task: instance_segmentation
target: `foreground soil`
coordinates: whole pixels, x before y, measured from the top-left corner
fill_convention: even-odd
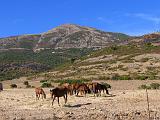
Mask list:
[[[0,119],[3,120],[61,120],[70,120],[74,119],[79,120],[131,120],[148,120],[148,114],[146,96],[146,90],[110,90],[111,95],[106,95],[104,94],[100,97],[95,97],[92,95],[88,95],[85,97],[68,96],[68,102],[65,106],[63,98],[60,99],[60,107],[55,100],[53,107],[51,104],[52,101],[49,93],[49,89],[44,89],[47,94],[47,99],[43,100],[41,99],[36,102],[35,96],[34,89],[6,89],[0,93]],[[149,90],[148,92],[149,96],[151,120],[160,120],[160,90]]]

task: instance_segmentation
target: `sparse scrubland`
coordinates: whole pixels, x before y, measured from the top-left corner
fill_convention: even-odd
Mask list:
[[[136,37],[132,37],[124,34],[99,31],[93,28],[83,27],[75,25],[64,25],[47,32],[42,35],[32,35],[22,36],[0,39],[0,64],[0,80],[3,83],[4,91],[0,92],[0,119],[5,120],[74,120],[72,119],[83,120],[90,119],[95,120],[99,119],[106,120],[147,120],[150,112],[150,120],[160,120],[160,89],[160,48],[159,43],[160,37],[159,33],[153,35],[149,35]],[[68,102],[65,106],[62,99],[60,108],[56,101],[52,107],[51,104],[51,98],[49,90],[64,83],[86,83],[88,82],[98,82],[104,85],[111,85],[113,89],[109,89],[110,95],[102,94],[102,96],[97,97],[92,94],[87,94],[87,96],[68,96]],[[35,92],[35,87],[42,87],[46,93],[47,99],[36,101]],[[71,32],[65,32],[70,28]],[[21,43],[16,42],[17,38]]]

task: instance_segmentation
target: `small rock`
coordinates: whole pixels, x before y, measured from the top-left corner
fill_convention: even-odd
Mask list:
[[[95,110],[97,108],[90,108],[91,110]]]

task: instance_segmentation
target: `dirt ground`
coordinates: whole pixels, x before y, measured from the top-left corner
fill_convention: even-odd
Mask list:
[[[0,92],[0,120],[61,120],[74,120],[72,119],[79,120],[148,120],[148,114],[147,107],[146,94],[145,90],[112,90],[108,91],[113,95],[106,95],[104,94],[100,97],[95,97],[89,94],[85,97],[68,96],[68,101],[66,105],[64,105],[64,100],[62,97],[60,100],[60,106],[58,106],[57,99],[52,107],[51,103],[52,101],[49,93],[49,89],[44,89],[47,95],[47,99],[43,100],[41,99],[36,102],[35,96],[34,89],[4,89],[4,91]],[[148,92],[149,96],[151,120],[160,120],[160,90],[149,90]]]

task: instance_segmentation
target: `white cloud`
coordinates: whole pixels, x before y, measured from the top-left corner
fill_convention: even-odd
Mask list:
[[[97,17],[97,20],[101,22],[110,24],[114,22],[110,20],[105,18],[106,17]]]
[[[16,19],[12,21],[13,24],[17,24],[23,22],[25,20],[21,19]]]
[[[160,16],[154,16],[150,14],[138,13],[131,14],[129,13],[125,15],[128,16],[135,17],[139,18],[153,22],[156,24],[160,24]]]

